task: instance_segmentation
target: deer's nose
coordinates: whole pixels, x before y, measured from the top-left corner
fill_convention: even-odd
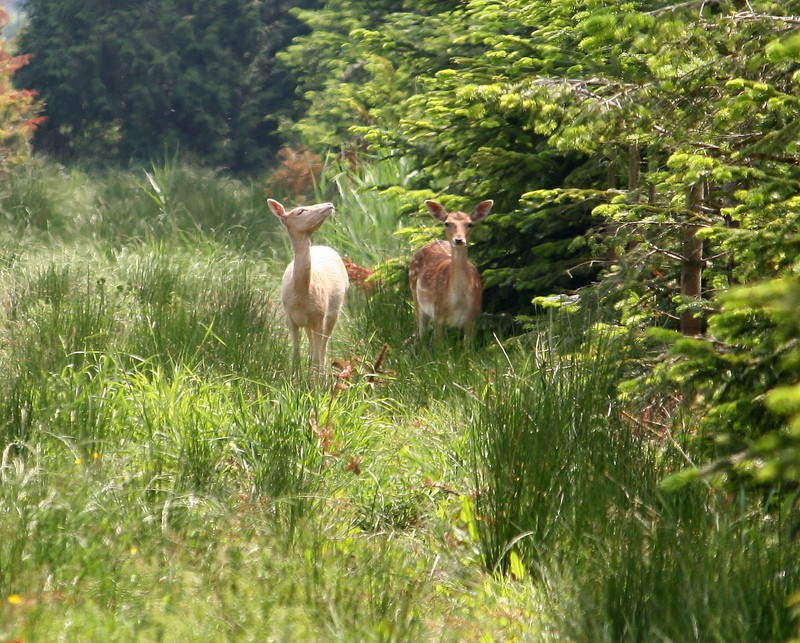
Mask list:
[[[454,237],[453,240],[453,244],[458,246],[461,245],[466,245],[466,239],[462,237]]]

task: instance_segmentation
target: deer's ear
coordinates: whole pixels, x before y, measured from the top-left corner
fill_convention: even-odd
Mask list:
[[[447,218],[448,214],[444,207],[438,203],[434,201],[430,200],[426,200],[425,204],[431,216],[440,221],[444,222]]]
[[[280,218],[284,217],[286,213],[284,206],[279,202],[268,197],[267,202],[269,207],[274,214]]]
[[[470,218],[473,223],[477,223],[487,217],[490,212],[493,205],[493,200],[485,200],[477,205],[474,209],[470,215]]]

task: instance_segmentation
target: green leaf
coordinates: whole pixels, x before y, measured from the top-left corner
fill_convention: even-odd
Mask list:
[[[675,473],[663,479],[659,485],[662,490],[670,492],[674,492],[679,490],[698,479],[700,476],[700,470],[696,468],[690,468]]]
[[[766,393],[766,403],[769,408],[775,412],[786,415],[791,414],[800,413],[800,384],[796,384],[792,386],[784,386],[773,389]]]
[[[527,576],[527,571],[517,551],[516,550],[512,550],[509,555],[509,564],[511,573],[516,580],[521,581],[525,580]]]

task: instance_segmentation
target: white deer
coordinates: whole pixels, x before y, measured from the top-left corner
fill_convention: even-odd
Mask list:
[[[425,204],[432,217],[444,223],[446,241],[431,241],[415,253],[409,265],[409,277],[419,337],[425,332],[427,318],[432,318],[435,338],[440,339],[445,326],[464,328],[464,340],[470,340],[474,334],[476,322],[482,307],[482,284],[478,271],[468,258],[468,246],[472,225],[487,217],[493,205],[493,200],[486,200],[478,204],[470,214],[458,211],[448,213],[445,208],[435,201],[427,200]]]
[[[281,297],[287,324],[293,345],[293,356],[295,367],[299,361],[300,349],[300,328],[305,329],[309,342],[312,370],[315,375],[325,374],[327,357],[327,345],[342,309],[349,284],[347,271],[340,255],[330,247],[311,245],[311,236],[334,211],[333,203],[324,203],[297,207],[288,211],[276,200],[268,199],[268,206],[284,225],[288,233],[295,256],[283,274]]]

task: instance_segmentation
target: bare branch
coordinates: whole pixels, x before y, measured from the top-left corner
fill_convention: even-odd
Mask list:
[[[735,21],[756,21],[760,20],[780,22],[791,25],[800,25],[800,17],[794,16],[779,16],[756,13],[748,2],[749,11],[741,11],[730,17]],[[658,15],[664,13],[677,11],[682,9],[698,7],[702,13],[706,5],[712,4],[713,0],[690,0],[685,2],[681,2],[674,5],[664,7],[647,12],[648,15]]]
[[[693,147],[696,147],[702,149],[706,149],[714,151],[720,151],[720,147],[712,144],[696,141],[689,144]],[[653,130],[660,134],[667,136],[672,136],[672,134],[666,129],[658,125],[654,125]]]
[[[653,10],[647,13],[650,15],[657,15],[663,13],[678,11],[685,8],[700,7],[701,11],[705,5],[709,4],[709,0],[691,0],[689,1],[683,2],[673,5]]]
[[[662,254],[670,258],[678,261],[682,263],[687,261],[686,257],[682,255],[666,249],[658,247],[647,241],[647,246],[651,248],[651,254]]]
[[[743,11],[733,15],[732,18],[736,21],[756,21],[760,20],[769,21],[780,22],[791,25],[800,25],[800,17],[794,16],[778,16],[763,14],[758,14],[751,10],[752,11]]]
[[[612,265],[617,262],[615,261],[604,259],[592,259],[583,261],[570,268],[565,269],[563,273],[572,278],[574,277],[573,271],[580,269],[590,268],[597,264],[604,265]]]
[[[533,81],[533,85],[549,87],[556,87],[560,86],[568,88],[572,93],[583,98],[597,101],[603,108],[621,108],[622,104],[620,98],[630,91],[643,89],[646,85],[604,80],[599,78],[587,79],[540,78]],[[614,90],[614,94],[609,97],[600,94],[596,89]]]
[[[768,155],[760,153],[752,153],[740,158],[745,163],[751,160],[765,160],[794,165],[800,164],[800,156],[788,156]],[[720,146],[708,143],[697,141],[693,141],[688,144],[696,148],[718,152],[722,150]],[[732,141],[737,139],[746,142],[760,137],[762,133],[758,133],[742,134],[737,136],[733,135],[720,137]],[[672,137],[674,135],[666,129],[655,124],[652,128],[655,132],[663,135]]]

